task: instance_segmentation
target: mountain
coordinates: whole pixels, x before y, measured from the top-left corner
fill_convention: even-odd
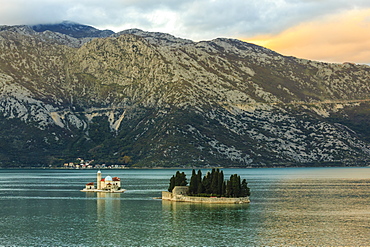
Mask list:
[[[101,38],[108,37],[114,34],[114,32],[110,30],[100,30],[93,27],[76,23],[68,21],[63,21],[62,23],[48,24],[40,24],[31,26],[31,27],[34,31],[39,32],[50,31],[65,34],[75,38],[85,38],[90,37],[94,38],[98,37]]]
[[[324,63],[284,56],[268,49],[238,40],[221,38],[209,41],[194,42],[167,34],[147,32],[136,29],[113,33],[70,22],[58,25],[14,26],[0,26],[0,166],[6,167],[21,166],[59,166],[78,157],[108,164],[125,164],[132,167],[167,167],[208,166],[241,167],[359,165],[367,164],[370,152],[370,97],[370,67],[365,65]]]

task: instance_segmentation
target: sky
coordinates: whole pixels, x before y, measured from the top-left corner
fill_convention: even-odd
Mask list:
[[[116,32],[132,28],[138,28],[143,30],[168,33],[178,37],[190,39],[195,41],[208,40],[220,37],[234,38],[264,46],[285,55],[314,60],[339,63],[346,62],[351,62],[363,64],[370,64],[370,0],[0,0],[0,25],[11,25],[56,23],[67,20],[96,27],[100,29],[109,29]]]

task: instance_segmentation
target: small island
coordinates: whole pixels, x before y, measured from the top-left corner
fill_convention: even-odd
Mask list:
[[[126,191],[126,190],[121,188],[121,183],[120,178],[116,177],[107,176],[104,178],[101,177],[101,172],[100,169],[97,173],[97,175],[96,188],[94,182],[87,183],[84,189],[80,190],[83,192],[95,192],[114,193],[122,193]]]
[[[236,174],[230,176],[230,180],[224,181],[224,173],[218,169],[212,169],[212,172],[208,172],[202,179],[202,173],[199,169],[197,174],[194,169],[193,169],[189,187],[187,181],[185,173],[177,171],[175,175],[171,177],[168,191],[162,191],[162,200],[181,202],[207,203],[224,204],[236,204],[249,203],[250,190],[245,178],[241,181],[241,177]]]

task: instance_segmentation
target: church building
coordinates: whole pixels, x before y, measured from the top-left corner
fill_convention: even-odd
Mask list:
[[[86,184],[86,187],[82,190],[80,191],[87,192],[109,192],[118,193],[122,193],[126,190],[121,188],[121,182],[119,177],[115,177],[107,176],[103,179],[102,176],[101,171],[97,171],[97,178],[96,183],[92,182]]]

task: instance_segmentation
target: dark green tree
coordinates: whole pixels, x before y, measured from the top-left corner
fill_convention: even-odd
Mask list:
[[[229,180],[225,181],[223,172],[218,169],[213,169],[209,172],[202,178],[202,173],[199,169],[197,174],[193,168],[192,172],[192,176],[190,182],[189,191],[191,195],[197,195],[204,194],[216,196],[237,197],[246,197],[250,195],[250,190],[247,183],[246,179],[241,180],[240,176],[236,174],[231,175]],[[186,176],[184,172],[180,173],[178,170],[175,175],[170,179],[169,191],[171,192],[175,186],[187,186]]]
[[[175,186],[175,176],[173,175],[170,180],[170,182],[168,190],[169,192],[173,192],[172,191]]]
[[[186,174],[183,172],[180,173],[179,171],[176,172],[175,181],[175,186],[185,186],[189,183],[187,183]]]
[[[241,185],[241,191],[240,195],[241,197],[245,197],[250,196],[250,188],[249,188],[247,183],[245,178],[244,180],[243,178]]]
[[[226,189],[226,196],[231,197],[240,197],[241,193],[241,189],[240,176],[239,176],[236,174],[230,176],[230,180],[227,182]]]
[[[218,176],[218,183],[217,194],[221,196],[223,196],[225,193],[224,178],[224,176],[223,171],[219,171]]]
[[[226,196],[226,183],[227,182],[223,181],[222,186],[222,192],[221,196]]]
[[[240,175],[239,177],[236,173],[235,175],[235,179],[234,183],[235,189],[235,197],[240,197],[241,193],[241,180]]]
[[[212,169],[211,182],[210,190],[210,194],[212,194],[219,195],[218,184],[219,174],[218,176],[219,172],[219,169],[215,170],[216,169]]]
[[[231,189],[232,191],[231,196],[234,197],[240,197],[241,185],[240,180],[240,176],[239,176],[236,174],[232,175],[231,175],[230,179],[231,185]]]
[[[211,189],[212,175],[210,172],[207,172],[207,173],[202,180],[203,189],[204,193],[210,194],[211,193]]]
[[[198,190],[198,185],[199,187],[198,180],[198,176],[193,168],[192,173],[192,174],[189,187],[189,192],[191,195],[196,194],[197,194]]]
[[[176,175],[172,176],[170,180],[170,184],[168,190],[169,192],[173,192],[172,191],[175,186],[185,186],[189,183],[187,183],[186,175],[183,171],[181,174],[178,170],[176,173]]]
[[[229,179],[226,183],[225,196],[227,197],[231,197],[232,195],[232,191],[231,182]]]
[[[197,179],[198,183],[197,194],[200,194],[205,193],[203,184],[202,183],[202,174],[201,170],[198,170]]]

